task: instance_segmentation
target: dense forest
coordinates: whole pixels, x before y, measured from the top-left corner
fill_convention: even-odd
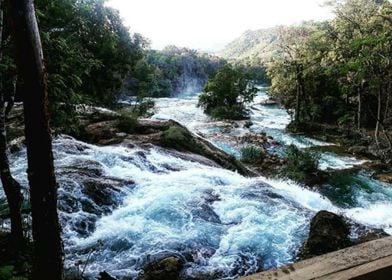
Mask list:
[[[61,1],[39,0],[35,1],[48,74],[49,96],[52,111],[56,111],[52,119],[54,126],[67,123],[70,131],[77,129],[77,120],[71,117],[74,105],[82,103],[106,106],[112,106],[116,105],[118,98],[126,96],[151,97],[166,97],[176,95],[185,91],[200,91],[208,78],[214,74],[220,66],[226,63],[223,59],[189,49],[170,46],[161,51],[150,50],[148,40],[139,34],[131,34],[120,18],[118,11],[105,5],[105,1],[79,1],[73,0]],[[23,81],[18,82],[13,55],[13,41],[10,35],[9,26],[5,21],[2,46],[3,50],[3,57],[0,70],[4,81],[4,90],[9,95],[18,97],[19,84]]]
[[[200,53],[194,50],[183,48],[179,48],[175,46],[168,46],[161,51],[153,50],[146,50],[142,59],[137,62],[134,70],[130,74],[124,89],[124,95],[137,95],[149,97],[164,97],[175,96],[182,94],[192,93],[201,91],[208,78],[213,76],[219,68],[226,64],[226,60],[204,53]]]
[[[352,128],[356,127],[360,132],[362,128],[373,130],[376,143],[390,150],[392,146],[390,131],[392,122],[391,98],[392,52],[391,46],[392,36],[392,4],[388,1],[348,1],[333,5],[337,17],[330,22],[310,23],[280,29],[279,47],[280,53],[269,66],[268,72],[272,80],[272,93],[283,101],[286,107],[294,110],[294,122],[298,124],[309,122],[317,122],[344,125]],[[380,141],[380,133],[383,133],[383,142]]]
[[[298,129],[301,123],[304,130],[304,124],[317,123],[327,123],[356,129],[361,132],[371,134],[377,144],[385,148],[392,149],[391,136],[388,132],[391,128],[391,48],[392,35],[391,16],[392,10],[390,1],[351,1],[330,1],[327,5],[332,8],[336,16],[333,20],[324,22],[305,22],[300,24],[246,32],[227,46],[220,54],[228,60],[266,68],[271,84],[270,95],[279,100],[291,113]]]

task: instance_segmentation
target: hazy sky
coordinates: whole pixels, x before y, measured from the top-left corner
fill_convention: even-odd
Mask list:
[[[331,14],[327,9],[320,6],[323,0],[109,0],[109,5],[120,10],[121,15],[132,32],[139,32],[151,40],[153,48],[160,49],[169,44],[203,50],[219,50],[226,44],[237,37],[245,31],[249,29],[253,30],[283,24],[289,24],[311,19],[318,20],[330,18]]]

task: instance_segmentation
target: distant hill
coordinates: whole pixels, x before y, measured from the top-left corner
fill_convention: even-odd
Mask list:
[[[249,30],[245,32],[238,38],[233,41],[226,46],[222,51],[218,52],[218,55],[228,60],[233,61],[239,61],[248,63],[253,66],[262,65],[270,60],[273,55],[276,54],[277,48],[278,31],[279,27],[273,27],[275,28],[262,29],[253,31]]]

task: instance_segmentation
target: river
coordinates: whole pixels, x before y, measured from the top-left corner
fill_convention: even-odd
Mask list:
[[[381,228],[392,234],[392,186],[372,179],[371,172],[363,170],[343,172],[323,187],[321,192],[308,189],[288,180],[267,178],[262,176],[255,178],[246,178],[234,172],[176,158],[164,149],[156,147],[144,148],[125,146],[100,147],[84,143],[67,136],[60,136],[54,139],[54,149],[56,172],[59,184],[59,205],[66,255],[66,265],[71,268],[79,261],[90,259],[84,275],[93,276],[104,270],[122,279],[133,279],[139,275],[145,264],[158,256],[175,255],[185,260],[184,277],[192,278],[203,275],[210,279],[229,279],[290,263],[308,234],[309,222],[318,210],[327,210],[344,215],[365,226]],[[157,99],[155,119],[175,119],[228,153],[238,156],[241,146],[234,141],[235,137],[250,132],[265,132],[284,145],[293,144],[301,148],[327,147],[333,144],[302,136],[291,135],[283,130],[291,120],[286,111],[276,105],[260,105],[267,97],[263,88],[250,108],[252,125],[248,128],[244,127],[245,122],[225,122],[212,120],[196,107],[198,95]],[[337,154],[327,149],[322,155],[320,169],[346,169],[362,164],[363,160]],[[25,152],[24,148],[11,155],[12,171],[23,185],[27,186]],[[95,186],[106,183],[108,191],[95,193]]]

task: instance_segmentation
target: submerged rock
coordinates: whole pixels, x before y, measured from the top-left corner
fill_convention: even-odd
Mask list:
[[[309,236],[302,249],[299,255],[299,259],[305,259],[339,250],[352,245],[352,243],[349,238],[350,232],[350,226],[343,217],[327,211],[319,211],[311,222]]]

